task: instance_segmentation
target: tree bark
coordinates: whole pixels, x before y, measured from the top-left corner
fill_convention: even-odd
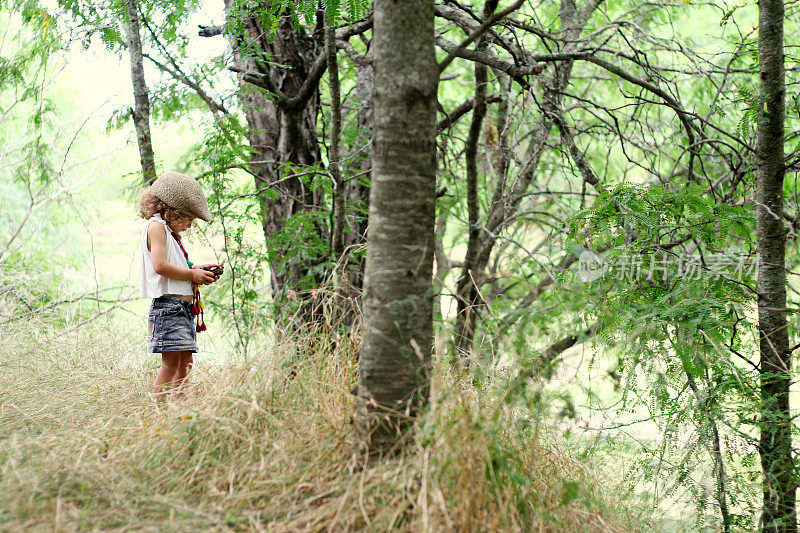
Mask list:
[[[285,175],[299,174],[304,167],[319,165],[321,160],[317,139],[316,122],[320,107],[317,88],[290,105],[284,102],[285,98],[273,97],[251,86],[242,75],[240,96],[249,128],[247,136],[251,147],[250,170],[255,179],[256,190],[260,192],[263,231],[268,243],[282,231],[292,216],[323,209],[323,197],[308,186],[302,175],[282,180]],[[267,9],[269,2],[261,2],[260,6],[244,6],[236,0],[224,0],[228,17],[235,17],[244,30],[231,36],[236,68],[239,72],[258,73],[284,96],[290,98],[298,95],[323,48],[322,31],[313,31],[311,35],[295,25],[288,11],[282,13],[274,35],[268,34],[253,13],[256,9]],[[317,286],[321,279],[312,275],[313,260],[285,260],[281,257],[288,255],[287,247],[279,244],[271,250],[275,260],[270,261],[272,295],[276,300],[290,293]],[[322,240],[327,238],[325,229],[316,224],[312,238]]]
[[[432,334],[432,269],[434,246],[437,87],[439,74],[434,51],[433,0],[376,0],[374,4],[374,138],[370,208],[370,222],[365,281],[363,342],[360,357],[359,406],[357,414],[357,427],[373,453],[382,453],[395,445],[428,398]]]
[[[760,100],[756,147],[757,167],[757,192],[756,217],[759,260],[758,273],[758,310],[761,366],[761,424],[760,451],[763,476],[763,508],[762,531],[797,532],[795,503],[796,495],[796,483],[792,453],[792,426],[790,410],[791,356],[787,327],[785,259],[786,230],[780,216],[783,211],[784,153],[784,73],[783,28],[784,8],[782,0],[759,0],[759,33],[758,44],[760,79]]]
[[[142,46],[140,36],[139,12],[137,0],[127,0],[127,19],[125,24],[127,45],[131,63],[131,76],[134,95],[134,107],[131,112],[136,132],[144,183],[151,184],[156,178],[155,160],[152,145],[150,126],[150,110],[149,95],[144,75]]]

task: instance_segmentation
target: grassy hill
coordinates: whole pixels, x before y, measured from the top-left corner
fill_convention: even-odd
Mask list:
[[[490,376],[480,390],[439,363],[434,370],[432,403],[402,453],[364,467],[351,425],[359,332],[339,336],[320,330],[276,343],[264,339],[254,344],[248,357],[233,357],[223,365],[196,364],[186,397],[158,409],[149,394],[158,356],[146,355],[142,325],[124,313],[106,315],[84,324],[46,322],[36,318],[0,322],[5,354],[0,362],[0,530],[17,531],[135,530],[154,531],[239,530],[297,531],[384,530],[415,531],[625,531],[639,529],[648,522],[621,490],[598,481],[590,465],[571,458],[530,409],[509,400],[508,380],[501,375]]]

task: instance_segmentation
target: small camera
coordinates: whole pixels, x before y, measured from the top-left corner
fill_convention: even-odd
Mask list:
[[[207,267],[204,269],[216,276],[221,276],[225,268],[221,265],[217,265],[219,266]]]

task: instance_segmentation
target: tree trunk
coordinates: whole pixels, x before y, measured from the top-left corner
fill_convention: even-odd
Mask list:
[[[336,12],[333,4],[327,3],[325,14],[325,50],[331,102],[331,115],[330,142],[328,150],[328,168],[332,183],[332,202],[330,256],[334,264],[333,273],[333,290],[335,300],[332,311],[334,325],[352,325],[357,316],[356,305],[351,304],[356,295],[351,292],[352,280],[349,280],[347,274],[349,270],[345,255],[345,241],[347,210],[345,182],[342,170],[339,150],[342,122],[339,72],[335,34],[335,18]]]
[[[432,271],[434,240],[436,144],[436,95],[439,75],[434,53],[433,0],[376,0],[374,4],[374,137],[369,236],[365,281],[363,342],[360,357],[359,395],[362,400],[357,413],[357,427],[370,444],[370,451],[380,453],[394,445],[428,398],[429,369],[432,346]]]
[[[131,74],[135,106],[131,111],[136,132],[144,183],[151,184],[156,178],[155,162],[150,131],[150,110],[149,95],[144,75],[142,48],[139,30],[140,30],[138,4],[137,0],[127,0],[127,20],[125,25],[128,49],[131,63]]]
[[[462,270],[456,286],[457,313],[454,338],[457,354],[468,356],[472,353],[475,330],[476,312],[480,297],[480,285],[473,275],[480,241],[478,183],[477,151],[483,120],[486,114],[486,87],[488,80],[488,69],[486,65],[479,63],[474,64],[476,86],[470,128],[465,148],[465,161],[467,185],[468,231],[468,242]],[[483,16],[484,20],[488,19],[496,7],[498,2],[494,0],[485,2]],[[479,38],[476,49],[482,52],[486,47],[486,34]]]
[[[348,154],[346,167],[349,174],[349,178],[342,180],[346,206],[345,227],[343,236],[346,262],[344,271],[349,285],[348,298],[360,307],[365,265],[366,236],[368,223],[369,195],[369,185],[371,170],[372,120],[372,105],[374,81],[374,70],[372,60],[372,49],[369,41],[367,53],[359,54],[351,46],[345,49],[356,68],[356,96],[358,103],[357,124],[357,134],[347,146]]]
[[[494,190],[491,203],[483,224],[476,225],[470,222],[470,238],[475,240],[474,244],[468,244],[468,254],[465,262],[469,262],[468,270],[464,269],[457,288],[460,309],[466,310],[457,316],[456,327],[456,346],[461,347],[462,353],[470,351],[473,345],[478,316],[475,311],[482,303],[480,289],[486,277],[486,269],[499,235],[503,232],[508,221],[513,218],[520,206],[535,175],[560,108],[562,95],[570,81],[573,64],[571,59],[555,64],[550,78],[542,84],[543,90],[540,106],[541,113],[539,122],[532,135],[525,154],[525,164],[512,184],[506,187],[506,168],[498,167],[498,177]],[[573,0],[561,0],[560,15],[564,45],[563,52],[572,52],[577,46],[586,23],[596,4],[587,4],[585,11],[579,13]]]
[[[345,234],[345,247],[366,246],[370,189],[368,184],[371,177],[371,153],[370,149],[373,133],[373,108],[374,70],[372,58],[372,47],[356,61],[356,70],[357,82],[356,91],[359,109],[357,117],[358,133],[353,148],[358,151],[350,170],[360,175],[357,179],[349,179],[345,185],[347,202],[351,209],[351,214],[348,218],[348,230]],[[363,283],[365,264],[364,256],[358,255],[363,258],[348,267],[348,278],[356,293],[363,288]]]
[[[340,165],[339,144],[342,121],[339,76],[334,22],[335,12],[334,5],[327,3],[325,17],[325,49],[331,100],[331,123],[330,144],[328,152],[328,167],[333,183],[333,201],[331,237],[331,254],[333,262],[339,262],[344,249],[345,215],[345,197],[344,182]]]
[[[240,96],[249,128],[247,136],[252,150],[250,172],[254,175],[256,190],[262,192],[260,198],[263,231],[274,259],[270,261],[272,294],[276,300],[290,293],[316,287],[321,280],[320,276],[310,274],[315,261],[288,259],[288,246],[279,237],[291,217],[300,214],[310,214],[323,209],[323,198],[308,185],[314,174],[284,178],[288,175],[302,174],[305,167],[320,165],[320,153],[317,141],[316,122],[320,107],[318,92],[314,90],[302,101],[290,106],[281,104],[278,98],[272,98],[243,80]],[[243,5],[235,0],[224,0],[228,17],[238,19],[231,27],[243,27],[242,33],[231,36],[236,68],[241,71],[261,73],[284,95],[292,97],[299,92],[323,46],[322,31],[315,31],[310,35],[295,25],[289,12],[282,13],[274,35],[270,35],[252,13],[268,7],[269,1],[257,6],[247,6],[250,12],[242,12]],[[327,231],[315,223],[312,235],[304,238],[325,241]]]
[[[759,43],[760,99],[756,149],[757,163],[757,193],[756,216],[759,259],[758,286],[758,305],[761,370],[761,426],[760,451],[763,476],[763,507],[762,526],[764,531],[787,532],[797,531],[795,502],[796,492],[791,432],[792,426],[789,404],[791,377],[791,357],[787,327],[785,260],[786,231],[780,216],[783,210],[784,154],[784,76],[783,25],[784,9],[782,0],[759,0]]]
[[[477,202],[475,155],[470,152],[470,140],[479,133],[485,107],[478,106],[481,94],[476,91],[472,125],[466,149],[469,225],[469,233],[467,251],[461,275],[457,282],[456,293],[458,309],[454,335],[454,345],[458,354],[467,355],[472,352],[478,316],[477,308],[482,305],[481,289],[486,273],[487,266],[497,240],[497,235],[502,232],[507,220],[513,216],[533,179],[556,116],[556,110],[560,107],[561,93],[569,82],[573,61],[569,60],[556,64],[551,78],[544,86],[539,125],[534,132],[525,156],[526,164],[520,173],[520,177],[511,191],[506,191],[505,168],[498,177],[491,204],[483,225],[481,225]],[[579,18],[573,2],[566,0],[561,4],[561,21],[565,40],[571,43],[580,36],[586,19]],[[487,1],[484,7],[484,19],[488,18],[496,6],[496,2]],[[487,74],[476,66],[476,83]],[[480,47],[485,40],[483,36],[476,47]],[[574,45],[568,43],[567,49]],[[480,113],[476,118],[476,110]]]

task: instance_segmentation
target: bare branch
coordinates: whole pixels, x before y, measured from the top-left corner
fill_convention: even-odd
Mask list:
[[[447,56],[439,65],[439,71],[441,72],[458,56],[460,51],[463,50],[482,35],[492,26],[500,20],[507,16],[521,7],[525,0],[518,0],[506,9],[496,13],[490,17],[474,31]]]
[[[440,120],[438,124],[438,130],[442,131],[448,128],[458,121],[463,116],[473,109],[474,102],[473,98],[469,98]],[[502,101],[502,96],[498,93],[494,93],[486,97],[486,104],[495,103]]]

